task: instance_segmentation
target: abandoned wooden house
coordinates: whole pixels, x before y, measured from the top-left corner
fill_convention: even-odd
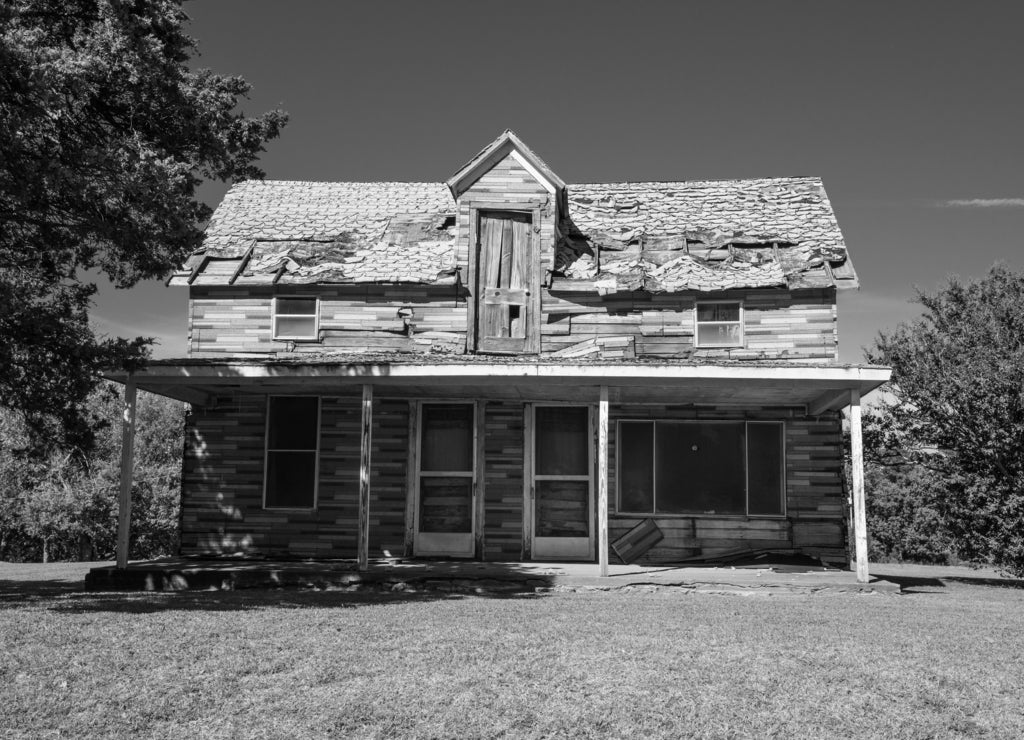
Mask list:
[[[139,388],[190,402],[182,490],[181,551],[182,555],[353,558],[362,566],[381,555],[514,561],[587,560],[605,572],[610,558],[665,564],[742,549],[794,551],[848,564],[848,496],[854,501],[857,574],[867,577],[860,443],[860,397],[889,379],[888,368],[839,364],[836,291],[857,286],[857,279],[823,184],[813,176],[730,181],[567,184],[512,132],[507,130],[443,183],[246,181],[231,188],[207,228],[204,245],[168,283],[189,288],[189,356],[112,376],[125,383],[127,397],[121,564],[125,563],[134,393]],[[851,408],[853,496],[844,487],[841,409]]]

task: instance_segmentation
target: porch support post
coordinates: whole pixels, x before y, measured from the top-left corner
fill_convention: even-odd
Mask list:
[[[357,566],[359,571],[364,571],[368,569],[369,536],[369,516],[373,404],[373,386],[365,383],[362,387],[361,442],[359,492],[359,510]]]
[[[863,449],[860,396],[860,389],[853,389],[850,393],[851,466],[852,470],[852,490],[854,521],[856,568],[858,582],[867,583],[869,579],[865,496],[863,462]]]
[[[598,426],[598,549],[599,571],[600,576],[604,577],[608,576],[608,487],[609,471],[608,448],[609,407],[607,386],[601,385],[600,392]]]
[[[130,373],[125,383],[124,398],[124,407],[122,419],[122,441],[121,448],[118,532],[116,547],[116,567],[123,570],[127,567],[130,532],[131,502],[131,492],[133,476],[133,460],[136,406],[136,385],[133,377]]]

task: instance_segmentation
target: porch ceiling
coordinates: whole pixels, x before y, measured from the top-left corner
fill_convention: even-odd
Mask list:
[[[507,357],[494,360],[465,362],[338,362],[320,363],[192,360],[158,361],[130,375],[140,389],[203,406],[217,393],[359,395],[364,384],[372,385],[376,398],[433,398],[587,402],[597,401],[600,386],[607,386],[610,403],[650,403],[676,405],[755,406],[805,407],[812,416],[848,406],[851,390],[858,390],[862,396],[889,380],[891,369],[877,366],[765,365],[595,362],[586,364],[564,364],[534,361],[510,362]],[[109,372],[105,377],[122,383],[130,379],[127,372]]]

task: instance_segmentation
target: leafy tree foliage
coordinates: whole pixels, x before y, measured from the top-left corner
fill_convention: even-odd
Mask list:
[[[82,278],[84,271],[100,270],[120,288],[166,274],[200,243],[199,225],[210,217],[210,208],[196,199],[196,188],[204,178],[231,182],[263,176],[254,163],[266,140],[276,137],[287,118],[278,110],[250,118],[237,110],[250,87],[243,79],[188,68],[195,45],[182,28],[187,19],[178,0],[6,0],[0,4],[0,403],[22,410],[35,438],[80,445],[90,440],[83,405],[100,366],[130,365],[144,357],[150,339],[112,340],[97,336],[88,325],[88,308],[96,287]]]
[[[1018,574],[1024,574],[1024,274],[997,265],[981,280],[964,282],[953,278],[935,294],[919,293],[918,299],[926,311],[921,318],[880,335],[867,355],[870,361],[893,366],[893,380],[890,390],[896,400],[875,420],[868,440],[882,462],[912,461],[943,470],[944,491],[934,502],[961,559],[986,561]]]
[[[118,508],[122,400],[113,384],[101,383],[84,404],[84,413],[96,433],[95,444],[88,450],[53,450],[42,459],[32,453],[31,442],[20,412],[0,409],[0,560],[105,559],[114,557]],[[170,554],[176,550],[180,493],[181,453],[183,446],[184,404],[142,392],[138,393],[130,557],[144,558]]]
[[[918,464],[882,465],[867,463],[865,467],[866,486],[871,493],[867,500],[867,520],[871,560],[948,564],[956,559],[950,535],[940,513],[942,499],[948,492],[950,479],[946,473],[937,471]]]

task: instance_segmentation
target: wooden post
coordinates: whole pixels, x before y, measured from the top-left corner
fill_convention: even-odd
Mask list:
[[[373,402],[373,386],[365,383],[362,388],[361,445],[359,491],[359,511],[357,569],[363,571],[368,569],[369,535],[369,518],[372,430]]]
[[[865,497],[863,463],[863,449],[860,396],[859,388],[850,391],[851,466],[852,472],[852,491],[854,518],[856,569],[858,582],[867,583],[869,579]]]
[[[136,384],[130,373],[124,389],[124,407],[122,421],[122,431],[118,531],[116,551],[116,565],[119,570],[127,568],[130,531],[131,503],[131,492],[133,476],[133,458],[136,406]]]
[[[608,576],[608,479],[609,475],[608,442],[609,408],[607,386],[601,385],[600,390],[598,433],[598,547],[599,575],[603,577]]]

